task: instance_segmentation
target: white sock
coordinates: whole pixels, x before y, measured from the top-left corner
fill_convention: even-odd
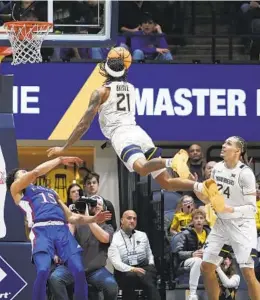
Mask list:
[[[194,289],[190,290],[190,295],[193,295],[191,296],[196,295],[196,290],[197,289],[193,290]]]
[[[165,166],[166,168],[170,168],[172,165],[172,158],[170,159],[165,159]]]

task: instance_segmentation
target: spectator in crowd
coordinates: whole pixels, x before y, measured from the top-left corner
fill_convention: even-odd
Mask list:
[[[86,196],[91,196],[96,195],[98,194],[100,177],[99,174],[98,174],[94,172],[89,172],[85,177],[83,181],[84,188],[84,192]],[[108,223],[106,224],[111,224],[115,231],[116,231],[117,228],[116,219],[114,207],[111,201],[104,199],[105,204],[108,210],[111,212],[112,216],[111,220],[106,222]]]
[[[203,158],[203,155],[201,146],[197,144],[193,144],[189,147],[188,151],[189,157],[188,164],[190,171],[193,175],[196,173],[199,182],[202,182],[204,179],[204,174],[205,162]]]
[[[178,261],[180,267],[190,267],[190,271],[189,284],[190,291],[189,300],[198,300],[197,294],[197,290],[200,274],[201,276],[200,267],[202,261],[203,251],[203,247],[205,243],[210,230],[208,226],[204,225],[206,217],[205,212],[199,209],[195,209],[192,213],[192,225],[186,229],[185,229],[175,237],[177,240],[173,247],[172,251],[177,255]]]
[[[153,15],[156,15],[156,8],[155,4],[151,1],[119,1],[119,29],[121,32],[128,33],[135,33],[139,31],[141,22],[143,19],[145,14],[149,13]]]
[[[79,182],[77,182],[81,185],[84,185],[84,179],[90,172],[91,174],[91,170],[90,170],[87,168],[83,166],[81,166],[81,168],[80,166],[78,170],[79,180],[78,178]]]
[[[260,32],[260,2],[258,1],[249,1],[251,2],[246,2],[242,4],[240,8],[242,12],[242,16],[240,20],[239,19],[240,34],[244,34],[253,35],[249,38],[246,37],[242,39],[242,41],[246,48],[250,50],[250,56],[251,60],[259,60],[260,44],[259,34]]]
[[[152,16],[147,13],[142,20],[140,30],[134,34],[131,38],[131,45],[133,60],[140,61],[146,59],[173,60],[173,58],[164,35],[162,34],[161,27],[155,23]]]
[[[87,282],[97,289],[102,291],[104,296],[104,300],[117,300],[118,287],[113,275],[106,269],[107,253],[114,231],[111,225],[105,223],[99,224],[94,223],[89,226],[73,226],[74,233],[77,240],[83,249],[83,262],[86,274]],[[51,274],[49,280],[49,288],[55,300],[68,300],[67,295],[67,288],[73,285],[73,278],[67,267],[59,264]],[[95,215],[99,210],[104,210],[105,206],[102,198],[100,196],[95,207],[88,206],[85,213],[88,214],[88,208],[90,215]],[[89,300],[96,300],[95,296],[91,298],[91,293],[89,293]]]
[[[22,0],[24,1],[14,1],[14,3],[12,9],[12,14],[14,19],[18,21],[34,21],[32,20],[39,21],[47,21],[47,1],[31,1],[25,0],[27,1]]]
[[[197,144],[193,144],[189,147],[188,152],[189,155],[188,164],[191,174],[193,174],[197,179],[197,181],[202,182],[204,179],[204,172],[206,163],[203,157],[203,154],[201,146]],[[189,191],[184,193],[193,197],[196,207],[199,207],[204,204],[202,201],[197,198],[193,191]]]
[[[187,195],[186,195],[181,198],[179,203],[176,209],[172,222],[170,226],[170,233],[174,235],[181,231],[183,228],[189,226],[192,220],[192,212],[194,209],[194,201],[192,197]]]
[[[219,267],[217,267],[216,271],[219,282],[220,288],[220,293],[219,300],[234,300],[235,298],[236,292],[239,286],[240,282],[240,277],[237,273],[235,269],[235,266],[231,254],[227,254],[227,255],[222,263]]]
[[[80,197],[80,194],[83,194],[83,191],[81,187],[76,183],[74,183],[70,185],[67,190],[67,201],[66,203],[68,207],[72,204],[76,202]]]
[[[211,176],[212,169],[213,169],[217,162],[213,161],[210,161],[206,163],[205,167],[204,176],[204,180],[206,180],[210,178]]]
[[[88,172],[85,176],[83,180],[83,182],[84,192],[85,196],[92,196],[98,194],[100,178],[100,175],[94,172]]]
[[[154,259],[146,233],[135,230],[137,223],[137,216],[135,212],[130,210],[124,212],[121,221],[121,229],[115,233],[110,247],[108,252],[108,256],[115,269],[115,276],[119,286],[123,292],[123,300],[131,300],[135,299],[135,288],[142,286],[147,295],[149,300],[159,300],[160,298],[156,283],[156,269],[154,263]]]

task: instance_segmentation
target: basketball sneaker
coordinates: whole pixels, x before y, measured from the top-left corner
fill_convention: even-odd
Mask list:
[[[190,172],[189,168],[187,164],[189,157],[188,152],[183,149],[182,149],[178,151],[178,152],[173,158],[171,164],[171,168],[178,174],[180,178],[184,179],[188,179],[190,176]]]

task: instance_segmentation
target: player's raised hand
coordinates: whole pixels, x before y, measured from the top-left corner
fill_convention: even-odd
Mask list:
[[[64,148],[62,147],[51,147],[53,148],[49,148],[47,151],[47,156],[50,157],[55,155],[57,156],[61,155],[64,151]]]
[[[79,166],[83,163],[83,160],[77,157],[69,157],[63,156],[65,157],[61,157],[61,163],[68,166],[74,166],[75,163],[78,167]]]
[[[99,223],[103,223],[103,222],[111,220],[112,216],[111,212],[107,211],[99,211],[95,214],[94,218],[94,222]]]

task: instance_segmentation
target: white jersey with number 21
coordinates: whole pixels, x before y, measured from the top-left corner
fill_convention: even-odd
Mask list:
[[[122,126],[136,125],[135,116],[135,89],[133,85],[129,83],[121,81],[107,83],[105,86],[110,88],[110,94],[107,100],[100,106],[99,111],[99,121],[100,127],[102,132],[105,137],[111,140],[111,138],[116,129]]]

